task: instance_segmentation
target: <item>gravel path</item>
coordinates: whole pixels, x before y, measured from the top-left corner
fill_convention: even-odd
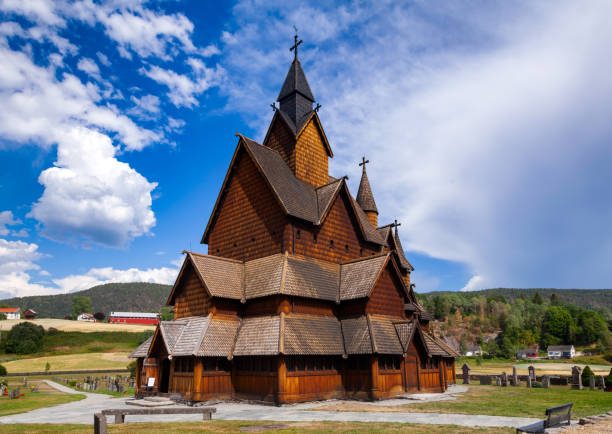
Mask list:
[[[470,427],[477,426],[498,427],[502,426],[515,427],[526,425],[534,422],[539,419],[474,415],[425,413],[353,412],[314,411],[303,411],[332,403],[328,401],[324,403],[306,403],[279,407],[242,403],[219,403],[214,405],[218,411],[213,415],[213,419],[230,420],[260,420],[288,422],[293,421],[323,421],[394,422],[432,424],[450,424]],[[93,424],[93,414],[104,409],[117,408],[135,408],[126,404],[130,398],[114,398],[109,395],[81,392],[48,380],[44,380],[51,386],[63,392],[73,394],[84,394],[86,399],[70,403],[35,410],[25,413],[0,417],[0,424],[37,423],[70,423]],[[127,416],[126,422],[185,421],[201,421],[201,415],[161,415],[159,416]],[[393,399],[376,404],[397,405],[397,401],[404,404],[410,402],[405,399]],[[440,394],[433,394],[432,399],[438,398]]]

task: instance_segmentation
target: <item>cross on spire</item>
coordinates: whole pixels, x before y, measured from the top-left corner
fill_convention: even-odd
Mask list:
[[[400,224],[396,218],[394,221],[394,223],[392,223],[392,227],[396,228],[395,229],[395,234],[397,237],[398,227],[399,226],[401,226],[401,222]]]
[[[301,40],[298,41],[298,38],[297,29],[294,25],[295,32],[296,32],[294,36],[294,44],[290,49],[290,51],[294,51],[294,60],[297,60],[298,56],[298,46],[304,42]]]
[[[362,157],[362,162],[358,164],[360,165],[358,166],[363,166],[363,167],[365,171],[365,165],[370,162],[368,161],[370,160],[366,160],[365,156]]]

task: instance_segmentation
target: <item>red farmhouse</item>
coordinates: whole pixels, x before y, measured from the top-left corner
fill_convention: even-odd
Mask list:
[[[109,319],[110,323],[140,324],[148,324],[155,325],[159,323],[159,315],[156,313],[127,312],[111,312]]]

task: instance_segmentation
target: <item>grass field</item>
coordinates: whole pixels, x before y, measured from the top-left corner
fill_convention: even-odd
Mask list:
[[[204,432],[239,433],[246,431],[251,431],[283,433],[300,433],[304,432],[317,433],[390,433],[432,434],[450,433],[448,434],[471,433],[498,434],[514,433],[515,429],[505,428],[469,428],[446,425],[433,425],[390,423],[326,422],[292,422],[248,421],[226,421],[214,420],[205,422],[171,423],[129,423],[116,425],[112,424],[107,425],[109,433],[177,433]],[[0,425],[0,433],[53,433],[68,432],[82,434],[91,433],[91,425],[53,425],[49,424],[37,425]],[[269,425],[280,425],[284,428],[261,428]]]
[[[94,353],[74,354],[23,359],[8,361],[3,363],[9,373],[20,372],[44,372],[47,361],[50,365],[50,371],[80,370],[103,369],[125,369],[130,360],[127,352],[114,352],[112,353]]]
[[[0,416],[3,416],[30,411],[39,408],[52,406],[80,400],[85,398],[85,395],[69,394],[45,393],[33,393],[26,389],[22,389],[24,396],[17,399],[9,400],[8,397],[0,397]],[[10,431],[1,431],[5,433]]]
[[[154,330],[156,326],[148,325],[126,324],[98,323],[66,320],[61,319],[38,319],[27,321],[41,326],[46,329],[52,327],[64,331],[88,332],[107,331],[141,332],[147,330]],[[0,321],[0,331],[5,331],[9,330],[15,325],[21,322],[26,322],[21,318],[20,320],[6,320]]]
[[[453,401],[445,401],[421,403],[412,403],[399,406],[384,407],[365,403],[345,403],[321,407],[317,407],[315,411],[335,410],[340,411],[385,411],[451,413],[493,415],[499,416],[543,418],[546,408],[555,406],[570,402],[574,404],[572,411],[572,418],[576,418],[600,414],[612,410],[612,393],[600,391],[581,390],[572,390],[568,387],[560,386],[554,386],[549,389],[520,387],[471,386],[468,391]]]

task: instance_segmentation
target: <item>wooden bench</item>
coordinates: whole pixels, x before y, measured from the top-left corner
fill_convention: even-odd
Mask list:
[[[574,403],[568,403],[562,405],[546,409],[546,415],[548,417],[544,420],[528,426],[517,428],[517,433],[523,432],[530,433],[542,433],[548,428],[558,427],[564,425],[570,425],[571,409]]]
[[[175,414],[202,414],[204,421],[212,419],[212,413],[216,413],[216,408],[212,407],[199,407],[193,408],[153,408],[131,409],[112,409],[102,410],[102,412],[94,414],[94,434],[107,434],[107,416],[115,416],[115,424],[120,424],[125,422],[125,415],[152,415]]]

